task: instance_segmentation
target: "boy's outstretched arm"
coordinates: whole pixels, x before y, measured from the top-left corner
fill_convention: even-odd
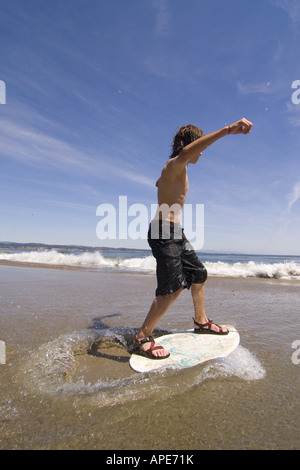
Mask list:
[[[248,134],[251,130],[253,124],[249,121],[244,118],[232,124],[202,137],[189,144],[182,150],[177,158],[177,164],[181,164],[185,165],[192,161],[196,158],[208,147],[221,138],[227,135],[232,134],[236,135],[239,134]]]

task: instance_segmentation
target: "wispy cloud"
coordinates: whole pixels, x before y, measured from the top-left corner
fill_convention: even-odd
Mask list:
[[[287,105],[287,112],[289,119],[290,124],[294,127],[299,127],[300,125],[300,104],[298,105],[293,104],[292,102],[288,102]]]
[[[154,188],[155,186],[155,182],[153,179],[149,178],[146,176],[137,174],[136,172],[127,170],[125,169],[120,169],[120,173],[119,174],[129,181],[130,181],[146,186]]]
[[[80,169],[84,169],[88,168],[91,161],[84,153],[74,148],[68,143],[27,126],[23,126],[15,122],[5,119],[0,119],[0,134],[1,144],[0,146],[1,154],[13,159],[19,160],[22,164],[50,168],[69,169],[70,167]]]
[[[293,187],[291,192],[289,195],[289,200],[287,208],[289,214],[290,213],[291,213],[292,208],[296,202],[300,199],[300,179]]]
[[[287,12],[288,15],[291,21],[295,24],[299,22],[300,20],[300,5],[299,0],[268,0],[271,4],[280,8]]]
[[[237,84],[238,90],[242,95],[255,94],[259,93],[260,94],[269,94],[273,92],[274,91],[272,85],[271,87],[271,82],[254,83],[250,83],[246,84],[238,80]]]
[[[49,133],[40,129],[43,118],[39,118],[38,114],[28,112],[27,125],[12,118],[8,119],[0,118],[0,154],[6,158],[17,161],[22,165],[28,166],[44,170],[53,170],[69,174],[72,173],[79,173],[83,175],[99,176],[99,180],[111,180],[111,178],[122,180],[132,183],[153,186],[154,182],[149,178],[140,174],[134,166],[134,161],[130,162],[119,156],[120,152],[117,147],[112,144],[110,150],[99,149],[96,144],[87,149],[80,148],[70,142],[71,136],[67,133],[69,139],[61,138],[57,136],[55,122],[52,127],[48,121]]]
[[[90,205],[72,202],[66,201],[46,200],[42,201],[48,205],[53,205],[62,208],[71,209],[77,211],[82,211],[94,213],[95,211],[95,205]]]
[[[168,1],[166,0],[154,0],[153,4],[157,11],[155,28],[154,31],[157,36],[161,38],[161,37],[165,37],[169,36],[171,29],[171,19],[168,7]]]

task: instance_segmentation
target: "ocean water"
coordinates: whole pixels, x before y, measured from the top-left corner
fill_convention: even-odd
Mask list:
[[[83,268],[101,271],[137,273],[155,273],[156,264],[150,250],[140,250],[97,248],[66,246],[61,247],[40,245],[2,244],[0,246],[0,260],[18,262]],[[300,280],[300,256],[259,255],[247,254],[198,252],[199,257],[206,267],[210,276],[246,278],[248,277],[272,279]]]

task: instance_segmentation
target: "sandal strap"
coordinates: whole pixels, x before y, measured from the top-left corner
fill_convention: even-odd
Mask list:
[[[150,347],[150,348],[147,349],[147,352],[153,353],[152,352],[160,349],[164,349],[163,347],[158,345],[153,347],[153,345],[152,347],[153,342]]]
[[[139,346],[148,342],[152,343],[151,344],[150,347],[145,351],[148,352],[153,353],[151,352],[157,350],[161,349],[165,349],[163,347],[158,345],[154,346],[155,342],[154,338],[151,336],[144,338],[141,340],[137,340],[135,335],[134,339],[135,343]]]
[[[153,336],[146,337],[141,340],[137,340],[137,335],[135,335],[134,340],[134,341],[137,346],[141,347],[141,345],[146,343],[149,342],[151,343],[150,347],[144,352],[152,354],[152,352],[157,350],[164,349],[162,346],[156,345],[155,347],[155,341],[153,337]]]
[[[209,330],[211,330],[211,328],[212,324],[213,324],[219,328],[220,328],[220,331],[224,329],[219,325],[215,323],[210,319],[207,320],[209,321],[203,324],[201,324],[198,322],[193,318],[194,324],[200,328],[201,329],[205,329],[203,328],[208,327]]]
[[[134,341],[137,345],[141,345],[147,343],[147,342],[154,343],[155,343],[154,338],[152,336],[146,337],[141,340],[137,340],[137,335],[135,335],[134,340]]]
[[[212,320],[208,319],[208,322],[207,322],[203,324],[201,324],[194,319],[196,318],[193,318],[194,324],[200,328],[202,329],[207,326],[209,330],[210,328],[211,330],[211,326],[213,322]]]

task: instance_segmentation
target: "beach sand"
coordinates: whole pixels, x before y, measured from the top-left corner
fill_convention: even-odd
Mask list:
[[[0,338],[6,345],[6,364],[0,365],[0,449],[74,449],[133,450],[276,449],[300,449],[299,403],[300,366],[292,361],[292,344],[300,339],[299,326],[300,301],[299,282],[258,279],[209,278],[206,285],[207,314],[217,323],[234,325],[240,333],[242,343],[228,358],[214,361],[189,369],[149,374],[138,374],[130,370],[128,349],[135,331],[141,324],[152,302],[156,285],[156,276],[97,272],[88,270],[0,263]],[[192,328],[193,307],[190,292],[184,291],[159,324],[157,333]]]

